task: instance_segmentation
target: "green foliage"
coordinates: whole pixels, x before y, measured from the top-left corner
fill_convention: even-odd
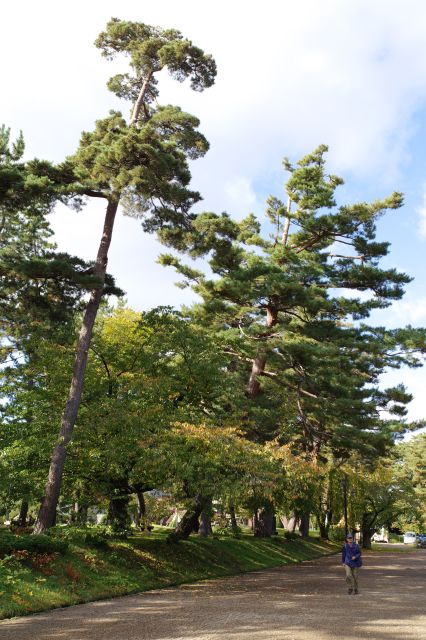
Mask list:
[[[0,558],[10,554],[14,551],[20,551],[24,550],[29,552],[46,553],[59,553],[64,554],[68,547],[67,542],[53,539],[46,535],[31,535],[25,534],[19,535],[15,535],[3,529],[0,533]]]
[[[118,54],[124,54],[130,58],[130,64],[134,73],[133,78],[128,74],[114,76],[109,82],[109,88],[120,97],[136,101],[145,80],[149,79],[149,87],[146,100],[149,104],[158,94],[156,84],[151,76],[155,73],[167,68],[171,76],[181,83],[186,77],[190,79],[192,89],[200,91],[212,85],[216,74],[216,66],[213,58],[184,38],[180,32],[174,29],[163,29],[140,23],[125,21],[114,18],[109,21],[106,30],[99,35],[95,43],[105,57],[110,60]]]
[[[345,531],[344,527],[337,525],[333,526],[331,526],[329,530],[329,539],[335,542],[344,542],[345,540]]]
[[[174,253],[161,256],[162,264],[174,267],[183,277],[182,287],[191,286],[202,302],[179,313],[165,306],[140,315],[120,303],[115,310],[102,304],[90,346],[83,395],[62,489],[59,519],[81,521],[92,504],[108,512],[109,528],[57,529],[50,542],[86,545],[101,552],[117,541],[117,525],[126,541],[132,498],[154,488],[167,492],[172,501],[189,508],[197,495],[203,505],[216,500],[255,512],[282,510],[288,515],[314,512],[323,533],[340,540],[343,511],[342,479],[349,482],[348,506],[350,526],[360,523],[366,536],[382,525],[420,524],[424,511],[424,437],[405,447],[393,471],[389,459],[394,441],[416,426],[405,423],[406,407],[411,398],[402,384],[383,390],[378,383],[384,370],[421,366],[426,347],[426,330],[407,327],[390,330],[368,325],[369,314],[401,298],[410,276],[382,264],[389,252],[389,243],[375,239],[379,217],[403,206],[400,192],[372,203],[339,204],[338,189],[343,179],[327,172],[324,144],[293,165],[286,159],[288,204],[272,194],[266,205],[267,227],[252,214],[240,221],[208,211],[195,215],[191,209],[202,197],[190,188],[189,161],[202,157],[209,148],[197,118],[172,105],[157,105],[159,72],[167,70],[178,82],[187,79],[196,91],[212,86],[216,72],[215,61],[178,32],[113,18],[95,43],[108,60],[122,53],[130,63],[129,72],[112,77],[108,86],[118,96],[134,103],[130,120],[117,110],[98,120],[93,131],[83,132],[77,152],[57,166],[43,160],[23,161],[24,142],[21,134],[13,143],[8,128],[0,128],[0,343],[2,366],[0,489],[4,510],[16,511],[21,500],[33,502],[41,496],[50,447],[57,442],[55,425],[64,407],[82,293],[118,293],[112,278],[103,274],[100,261],[95,265],[55,251],[46,217],[58,201],[78,209],[91,197],[106,199],[110,213],[120,202],[127,214],[139,217],[145,232],[157,234],[162,243],[196,259],[207,255],[210,272],[186,263]],[[118,550],[113,551],[117,563],[126,563]]]
[[[367,457],[382,454],[392,445],[395,434],[404,431],[405,406],[411,398],[402,385],[382,391],[378,386],[379,377],[388,367],[418,366],[426,344],[426,334],[423,329],[389,330],[358,323],[373,310],[385,307],[403,295],[404,285],[411,280],[407,275],[381,266],[378,261],[388,254],[389,244],[375,242],[377,220],[386,211],[402,206],[401,194],[396,193],[380,201],[337,206],[336,189],[343,180],[327,173],[325,162],[326,147],[322,146],[292,166],[286,161],[285,166],[291,173],[287,186],[289,208],[274,196],[268,199],[267,216],[274,226],[272,235],[260,234],[260,224],[252,215],[238,223],[226,215],[202,214],[192,223],[203,239],[193,243],[193,257],[210,250],[209,264],[213,274],[211,278],[181,262],[176,256],[163,255],[160,262],[176,268],[184,278],[181,286],[191,286],[203,301],[192,309],[193,318],[216,333],[230,361],[230,367],[238,368],[248,381],[246,392],[253,399],[245,432],[252,438],[268,440],[277,436],[314,458],[331,452],[339,459],[355,448]],[[388,422],[382,418],[383,409],[393,416]],[[247,363],[257,364],[251,375]],[[361,302],[359,291],[366,294]]]

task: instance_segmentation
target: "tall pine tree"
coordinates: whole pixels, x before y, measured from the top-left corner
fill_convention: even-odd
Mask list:
[[[115,219],[120,202],[129,209],[143,216],[143,227],[147,232],[157,231],[161,239],[171,245],[183,246],[185,231],[189,228],[193,215],[189,213],[192,205],[201,199],[199,194],[188,188],[190,176],[187,160],[201,157],[208,148],[207,140],[197,131],[199,120],[170,105],[165,107],[155,106],[154,100],[158,95],[157,74],[165,68],[179,82],[189,77],[193,90],[200,91],[213,84],[216,72],[214,60],[186,39],[176,30],[165,30],[140,23],[112,19],[96,41],[96,45],[105,57],[112,59],[118,54],[124,54],[130,60],[130,73],[115,75],[109,82],[109,88],[118,96],[133,102],[132,114],[128,122],[120,112],[111,112],[109,116],[97,122],[94,132],[83,132],[79,149],[66,165],[72,172],[75,192],[106,200],[106,211],[103,231],[93,271],[101,284],[92,290],[85,312],[78,340],[72,381],[57,441],[53,453],[45,492],[35,529],[38,534],[53,524],[58,500],[68,444],[71,438],[80,403],[86,365],[94,324],[100,303]]]

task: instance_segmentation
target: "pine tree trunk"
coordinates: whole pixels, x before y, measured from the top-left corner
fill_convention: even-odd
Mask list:
[[[253,362],[252,368],[246,392],[248,397],[252,399],[256,398],[258,396],[261,387],[259,379],[265,369],[266,361],[266,357],[262,354],[258,354],[255,358]]]
[[[108,258],[108,251],[111,240],[114,222],[118,206],[118,199],[110,199],[108,203],[104,224],[103,232],[94,269],[94,275],[100,279],[99,287],[92,291],[85,312],[77,344],[74,368],[69,394],[56,444],[53,451],[45,492],[33,533],[41,533],[52,526],[55,520],[68,444],[71,439],[80,404],[85,372],[94,325],[102,296]]]
[[[27,519],[29,507],[29,502],[25,499],[23,499],[21,503],[20,511],[17,522],[19,527],[25,527],[27,524]]]
[[[247,396],[252,399],[256,398],[260,392],[261,388],[259,379],[265,370],[266,362],[266,354],[260,350],[254,359],[250,376],[246,391]],[[266,325],[269,330],[278,322],[278,310],[271,304],[266,307]]]

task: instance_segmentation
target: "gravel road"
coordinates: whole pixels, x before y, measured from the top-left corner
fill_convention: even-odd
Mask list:
[[[301,564],[190,585],[72,607],[37,615],[0,622],[0,640],[258,640],[418,640],[426,640],[426,551],[420,550],[407,553],[372,553],[367,555],[360,576],[360,595],[347,595],[343,569],[338,556],[327,557]]]

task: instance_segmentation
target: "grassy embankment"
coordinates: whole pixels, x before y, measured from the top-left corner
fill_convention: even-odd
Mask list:
[[[413,544],[407,544],[403,546],[399,543],[382,544],[378,543],[373,543],[371,551],[377,552],[390,553],[407,553],[412,552],[417,550],[417,545]]]
[[[64,552],[14,551],[0,560],[0,618],[12,617],[64,606],[206,579],[304,561],[338,551],[341,546],[316,539],[287,541],[283,537],[261,540],[243,534],[240,539],[225,536],[203,539],[196,536],[178,544],[167,544],[166,538],[167,531],[159,529],[149,534],[137,534],[125,540],[111,539],[105,541],[92,539],[83,532],[74,530],[68,537],[68,549]]]

